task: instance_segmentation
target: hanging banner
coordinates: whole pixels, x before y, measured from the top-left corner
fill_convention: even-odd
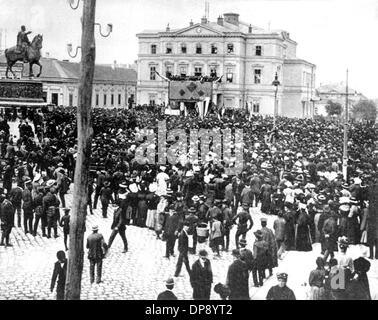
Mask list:
[[[188,102],[199,101],[203,101],[207,98],[211,98],[212,90],[212,82],[206,82],[202,83],[199,81],[173,81],[169,82],[169,86],[170,84],[169,95],[170,95],[169,99],[172,100]]]

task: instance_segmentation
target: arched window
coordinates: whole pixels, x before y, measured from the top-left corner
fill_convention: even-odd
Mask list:
[[[172,48],[172,44],[168,43],[166,46],[166,54],[172,54],[173,49]]]
[[[182,54],[186,54],[187,52],[187,46],[184,42],[182,45],[181,43],[181,52]]]
[[[202,46],[199,42],[197,45],[196,43],[196,54],[202,54]]]

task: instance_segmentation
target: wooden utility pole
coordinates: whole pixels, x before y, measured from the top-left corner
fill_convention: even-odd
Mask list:
[[[349,73],[347,68],[346,77],[346,100],[345,104],[344,123],[344,129],[343,150],[343,176],[345,181],[347,182],[348,176],[347,167],[348,169],[348,122],[349,118],[348,103],[348,94],[349,96],[348,89],[348,77]]]
[[[93,133],[91,117],[92,92],[96,53],[94,33],[95,23],[96,0],[84,0],[82,27],[83,29],[81,46],[82,50],[81,69],[81,77],[79,91],[79,104],[77,112],[78,151],[75,170],[73,203],[70,226],[69,250],[69,254],[65,296],[65,300],[80,300],[82,275],[84,258],[84,234],[87,209],[88,181],[89,170],[91,151],[91,142]]]

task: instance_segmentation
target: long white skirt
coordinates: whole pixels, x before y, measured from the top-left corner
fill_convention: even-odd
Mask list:
[[[154,228],[155,226],[155,218],[156,210],[148,210],[147,213],[146,223],[146,227],[150,228]]]

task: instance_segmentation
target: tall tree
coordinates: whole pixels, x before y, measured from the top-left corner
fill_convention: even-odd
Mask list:
[[[352,113],[354,118],[359,120],[374,121],[376,120],[377,116],[377,106],[373,100],[360,100],[352,109]]]
[[[342,111],[342,105],[340,103],[329,100],[327,103],[326,108],[325,106],[327,114],[330,116],[336,115],[337,116],[341,115]]]
[[[81,76],[79,90],[79,104],[77,112],[78,149],[78,153],[76,161],[73,204],[70,229],[69,254],[65,298],[67,300],[80,300],[84,252],[84,242],[85,224],[87,209],[88,179],[91,151],[91,142],[93,134],[91,115],[92,111],[91,109],[96,52],[94,32],[95,24],[95,20],[96,0],[84,0],[81,49],[82,53],[81,64]]]

